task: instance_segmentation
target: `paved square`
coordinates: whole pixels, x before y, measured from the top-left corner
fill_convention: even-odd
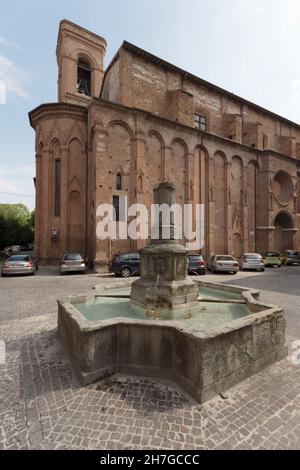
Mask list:
[[[300,338],[300,267],[284,267],[279,270],[271,269],[263,273],[240,273],[235,277],[228,275],[207,275],[207,279],[261,289],[261,300],[281,305],[286,309],[288,327],[289,357],[229,390],[227,394],[200,405],[173,384],[149,379],[117,375],[107,380],[85,388],[80,386],[56,336],[56,299],[70,294],[83,293],[100,283],[113,281],[110,277],[100,277],[95,274],[59,277],[50,268],[41,268],[38,277],[0,279],[1,304],[0,309],[0,338],[6,342],[6,364],[0,366],[0,449],[293,449],[300,448],[300,365],[291,364],[292,341]]]

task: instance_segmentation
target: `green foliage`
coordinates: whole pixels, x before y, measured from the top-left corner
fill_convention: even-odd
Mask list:
[[[19,203],[20,204],[0,204],[0,250],[3,250],[5,247],[13,245],[22,245],[33,242],[34,238],[34,227],[35,215],[34,211],[30,212],[28,208],[23,204]]]

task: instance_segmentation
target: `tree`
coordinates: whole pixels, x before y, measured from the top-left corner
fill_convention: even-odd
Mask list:
[[[22,245],[33,242],[34,238],[34,226],[35,216],[34,211],[31,212],[24,204],[20,203],[18,204],[0,204],[0,249],[3,249],[7,246],[13,245],[15,244]]]

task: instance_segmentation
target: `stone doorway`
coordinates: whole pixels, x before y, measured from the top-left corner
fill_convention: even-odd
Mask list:
[[[282,251],[290,249],[293,249],[294,245],[294,223],[291,215],[287,212],[280,212],[276,217],[274,221],[274,225],[275,229],[274,234],[274,249],[278,251]]]

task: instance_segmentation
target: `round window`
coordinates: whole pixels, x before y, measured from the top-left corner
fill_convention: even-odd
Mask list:
[[[277,199],[279,203],[285,204],[287,203],[292,199],[293,195],[293,184],[292,179],[289,174],[283,171],[278,171],[280,172],[277,172],[272,182],[272,190],[276,199]]]

